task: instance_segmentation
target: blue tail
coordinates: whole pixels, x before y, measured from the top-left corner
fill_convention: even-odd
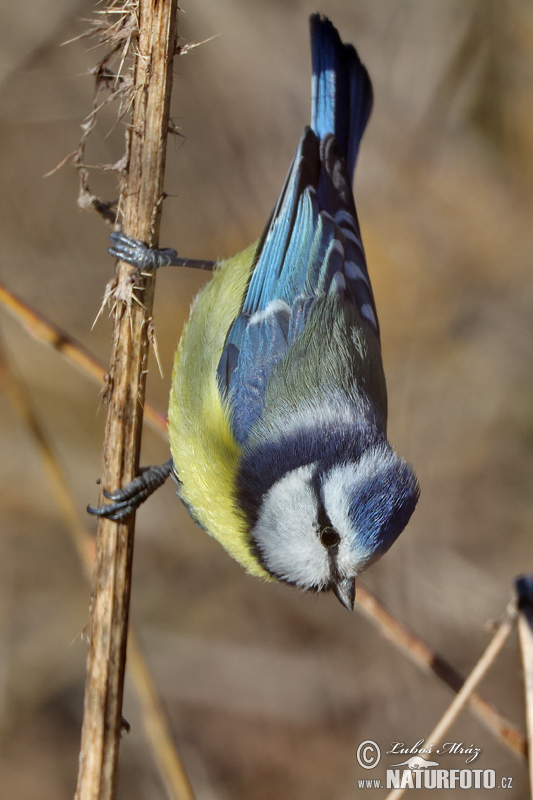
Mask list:
[[[373,331],[379,342],[379,325],[365,258],[352,190],[352,177],[358,150],[372,107],[372,87],[367,73],[352,45],[342,43],[338,33],[330,21],[315,14],[310,17],[313,74],[312,127],[305,127],[278,201],[258,243],[249,284],[244,296],[241,312],[230,328],[217,371],[221,396],[231,398],[233,431],[236,441],[243,444],[263,410],[267,389],[273,370],[288,354],[305,329],[317,303],[324,304],[331,295],[337,296],[344,313],[366,322],[368,335]]]
[[[328,19],[317,14],[313,14],[310,19],[313,78],[312,87],[312,110],[311,127],[321,140],[329,133],[333,134],[339,143],[342,154],[346,160],[350,181],[352,178],[359,146],[372,109],[373,99],[372,85],[366,69],[360,60],[354,47],[350,44],[343,44],[336,29]]]

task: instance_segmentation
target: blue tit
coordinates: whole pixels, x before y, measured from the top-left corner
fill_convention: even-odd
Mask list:
[[[352,177],[361,140],[371,111],[373,99],[371,81],[353,46],[342,42],[334,25],[316,13],[310,17],[312,61],[312,125],[305,127],[276,206],[259,241],[232,258],[215,264],[213,278],[196,299],[175,356],[169,411],[169,430],[172,458],[154,478],[157,484],[171,471],[178,483],[180,496],[194,520],[220,543],[249,573],[316,592],[332,590],[343,605],[353,609],[356,576],[388,550],[409,521],[418,500],[419,486],[412,467],[396,454],[387,439],[387,395],[381,355],[379,325],[352,192]],[[167,250],[153,254],[153,264],[186,262],[171,258],[175,251]],[[109,496],[129,512],[129,496],[119,492]]]

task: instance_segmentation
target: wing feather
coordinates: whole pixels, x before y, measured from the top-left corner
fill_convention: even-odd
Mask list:
[[[217,371],[218,388],[229,404],[234,435],[240,444],[244,443],[252,427],[263,412],[267,385],[274,369],[286,357],[303,331],[316,300],[333,292],[355,308],[357,324],[366,325],[379,340],[378,322],[353,198],[351,176],[359,145],[372,105],[372,91],[369,78],[353,47],[342,43],[336,30],[328,20],[314,14],[311,18],[311,36],[313,56],[313,89],[312,126],[304,129],[280,196],[258,245],[250,278],[239,314],[230,328]]]

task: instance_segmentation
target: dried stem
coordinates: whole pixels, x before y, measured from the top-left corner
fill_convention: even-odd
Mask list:
[[[19,417],[32,438],[40,455],[44,470],[49,478],[55,496],[86,572],[87,577],[91,576],[94,559],[94,542],[80,521],[75,504],[70,494],[62,471],[46,434],[34,409],[25,386],[6,356],[2,340],[0,338],[0,387],[7,397],[12,407]]]
[[[431,649],[391,613],[366,587],[359,582],[356,597],[356,605],[382,633],[385,638],[392,642],[408,657],[423,670],[431,672],[456,692],[462,691],[465,684],[465,678],[445,659],[439,654]],[[517,756],[527,757],[527,744],[520,731],[491,704],[474,691],[466,697],[471,710],[485,726]]]
[[[83,373],[91,378],[97,383],[107,385],[109,381],[106,368],[98,359],[70,334],[60,328],[34,309],[0,282],[0,303],[36,338],[52,347]],[[144,418],[158,433],[167,438],[167,421],[165,416],[148,403],[144,403]]]
[[[78,368],[84,375],[89,376],[101,384],[105,376],[106,369],[84,346],[68,333],[49,321],[19,297],[9,290],[4,284],[0,283],[0,303],[36,338],[47,344],[60,353]]]
[[[13,408],[27,429],[35,444],[71,537],[78,552],[85,575],[90,581],[94,566],[94,540],[81,522],[64,473],[56,457],[50,442],[36,413],[25,386],[20,377],[7,359],[0,338],[0,386],[10,401]],[[141,706],[144,726],[169,797],[173,800],[194,800],[194,795],[170,732],[169,724],[163,710],[153,681],[137,641],[134,631],[130,628],[128,647],[128,666]]]
[[[145,660],[143,656],[134,631],[130,631],[128,646],[128,669],[133,678],[140,701],[145,729],[148,737],[152,745],[161,776],[165,784],[169,797],[178,800],[195,800],[194,793],[171,735],[167,719]]]
[[[474,690],[481,681],[496,658],[514,627],[517,615],[517,603],[510,603],[507,607],[502,620],[491,641],[451,704],[433,731],[426,737],[424,741],[439,743],[447,732],[467,703],[469,698]],[[406,788],[392,790],[387,796],[385,800],[398,800],[405,792]]]
[[[112,800],[116,793],[118,757],[122,720],[122,708],[135,518],[133,514],[125,523],[118,523],[103,519],[99,521],[93,587],[93,597],[78,781],[76,800]],[[121,198],[124,232],[154,246],[158,241],[169,112],[173,57],[176,49],[176,26],[177,0],[138,0],[139,36],[135,61],[134,98],[127,167]],[[114,320],[103,465],[103,486],[115,489],[130,481],[138,472],[148,346],[148,334],[155,282],[152,277],[138,278],[131,266],[119,261],[115,293]]]

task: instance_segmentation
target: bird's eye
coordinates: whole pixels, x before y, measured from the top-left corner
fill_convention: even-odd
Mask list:
[[[321,531],[320,536],[321,541],[325,548],[329,548],[333,547],[339,544],[340,540],[340,536],[334,529],[330,527],[326,527]]]

